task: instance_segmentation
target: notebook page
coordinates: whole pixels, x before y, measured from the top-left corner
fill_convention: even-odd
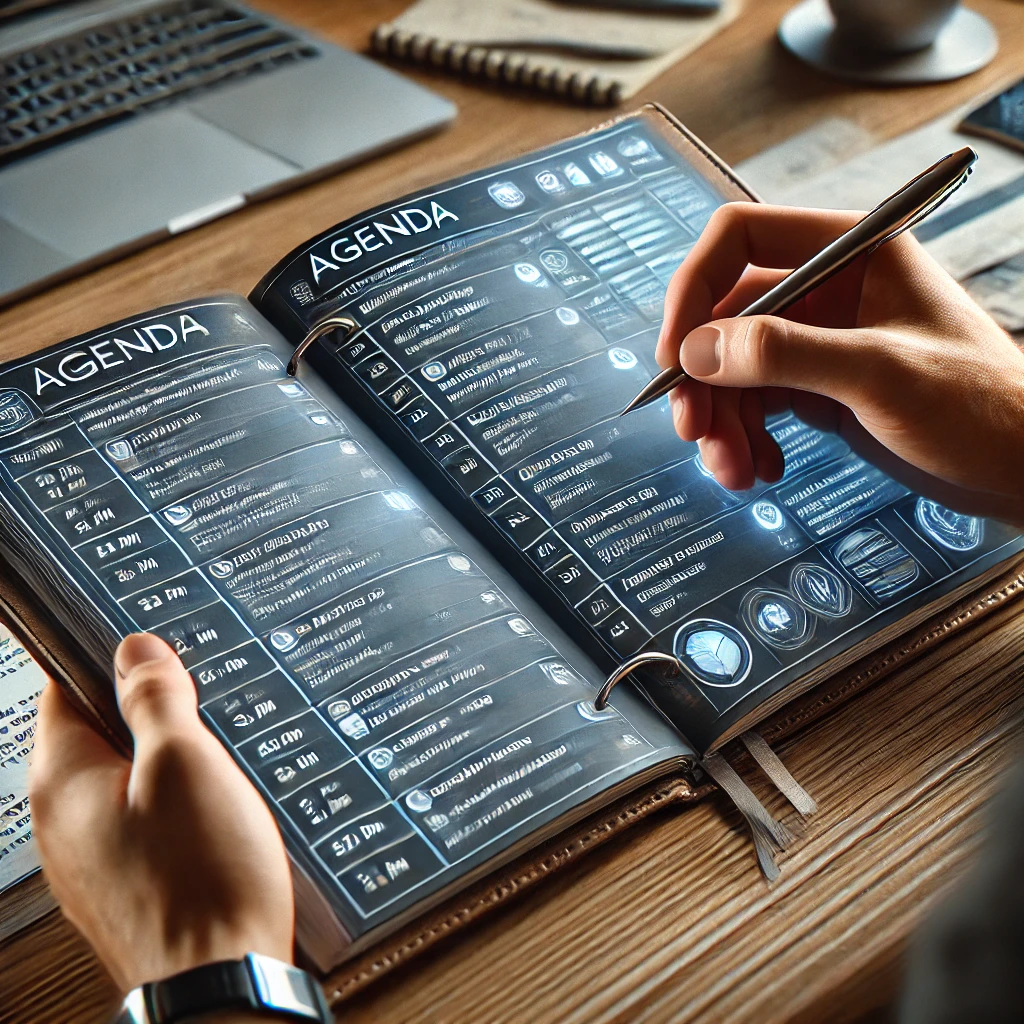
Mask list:
[[[652,675],[644,688],[699,750],[712,743],[727,718],[737,718],[813,669],[1021,548],[1020,537],[1002,524],[962,516],[912,493],[852,452],[839,437],[819,433],[787,413],[768,423],[785,456],[785,478],[741,493],[726,491],[705,471],[696,447],[675,436],[667,398],[620,419],[621,409],[659,369],[653,360],[666,285],[723,198],[712,164],[696,168],[685,159],[662,115],[641,113],[595,132],[414,195],[338,226],[282,261],[255,292],[257,304],[295,340],[325,313],[341,311],[359,326],[350,337],[331,336],[319,345],[320,367],[389,434],[397,449],[554,609],[579,640],[608,666],[648,648],[677,654],[685,671],[674,680]]]
[[[130,631],[150,630],[174,645],[196,682],[202,714],[268,800],[299,864],[314,878],[351,937],[359,936],[440,890],[553,820],[688,749],[644,706],[616,700],[619,711],[595,712],[592,701],[601,675],[474,541],[414,483],[375,437],[308,371],[299,382],[284,373],[289,347],[244,299],[225,297],[170,307],[97,331],[0,369],[0,534],[6,558],[108,673],[115,643]]]

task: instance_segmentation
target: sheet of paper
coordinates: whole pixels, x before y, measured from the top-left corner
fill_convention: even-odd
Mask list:
[[[821,120],[779,144],[768,148],[736,166],[736,171],[767,202],[781,202],[780,196],[795,185],[810,180],[831,170],[853,157],[874,147],[878,141],[868,130],[851,120],[839,117],[830,117]]]
[[[57,565],[73,580],[74,623],[106,620],[115,638],[136,630],[153,631],[175,647],[197,684],[201,714],[266,796],[298,860],[317,881],[350,935],[357,935],[444,887],[537,829],[632,777],[687,750],[646,708],[637,706],[643,729],[614,710],[596,717],[590,709],[602,677],[513,588],[511,580],[404,480],[381,443],[306,371],[296,380],[284,371],[290,349],[244,300],[222,297],[154,311],[0,368],[0,539],[13,566],[28,549],[48,570],[22,569],[51,600],[60,586]],[[24,745],[28,711],[13,700],[8,739]],[[439,812],[441,794],[460,806]],[[46,537],[45,553],[32,546],[28,538]],[[19,810],[0,811],[22,828]]]
[[[28,757],[32,747],[36,721],[36,701],[46,681],[43,671],[4,625],[0,622],[0,893],[40,867],[38,853],[32,835],[27,786]]]
[[[942,156],[966,145],[972,145],[980,155],[970,180],[947,201],[938,217],[995,189],[1007,191],[1002,203],[926,241],[926,248],[948,272],[959,280],[998,264],[1024,250],[1024,155],[987,139],[965,136],[954,129],[973,104],[821,171],[812,158],[805,160],[802,154],[828,150],[837,136],[836,126],[829,120],[739,165],[738,171],[767,202],[808,207],[868,210]],[[1016,196],[1006,186],[1021,178],[1021,187]]]
[[[1000,265],[967,279],[963,284],[969,294],[1007,330],[1013,332],[1024,332],[1024,254],[1020,254]]]

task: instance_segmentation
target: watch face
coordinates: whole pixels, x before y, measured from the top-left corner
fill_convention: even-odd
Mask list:
[[[248,968],[253,987],[262,1006],[266,1008],[323,1024],[333,1024],[334,1019],[329,1010],[318,983],[306,972],[293,966],[260,954],[248,953],[243,962]]]
[[[145,1005],[144,989],[140,987],[133,990],[125,997],[120,1012],[113,1024],[151,1024]]]

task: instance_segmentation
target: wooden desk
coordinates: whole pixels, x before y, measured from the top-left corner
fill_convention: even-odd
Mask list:
[[[977,844],[983,808],[1018,734],[1024,711],[1024,617],[1009,605],[945,650],[913,665],[783,745],[781,754],[823,807],[801,842],[782,859],[783,878],[770,890],[759,878],[747,835],[725,802],[714,798],[682,814],[657,816],[355,998],[338,1015],[347,1022],[428,1021],[718,1021],[797,1022],[862,1020],[892,1002],[906,938],[941,890],[960,874]],[[459,104],[459,122],[449,131],[322,182],[183,235],[0,313],[0,357],[7,359],[151,306],[222,290],[246,292],[282,253],[345,216],[436,180],[525,151],[595,124],[604,113],[466,85],[442,75],[417,76]],[[774,42],[774,28],[791,0],[748,0],[749,12],[639,97],[663,102],[728,161],[736,162],[828,115],[848,116],[881,136],[896,135],[1024,72],[1024,7],[1009,0],[971,0],[1000,29],[1001,53],[991,66],[965,82],[897,90],[857,88],[823,79],[790,59]],[[116,993],[84,943],[56,913],[0,947],[0,1003],[11,1024],[73,1024],[106,1020]],[[402,1],[256,0],[261,5],[351,47],[364,48],[373,25],[399,12]]]

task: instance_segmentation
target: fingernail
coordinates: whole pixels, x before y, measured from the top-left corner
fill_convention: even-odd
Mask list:
[[[169,645],[153,633],[130,634],[119,645],[114,657],[115,671],[120,677],[124,677],[139,664],[166,659],[174,653]]]
[[[681,352],[681,363],[684,370],[695,377],[703,377],[715,374],[720,368],[720,350],[721,332],[713,326],[702,326],[690,332],[684,339]]]

